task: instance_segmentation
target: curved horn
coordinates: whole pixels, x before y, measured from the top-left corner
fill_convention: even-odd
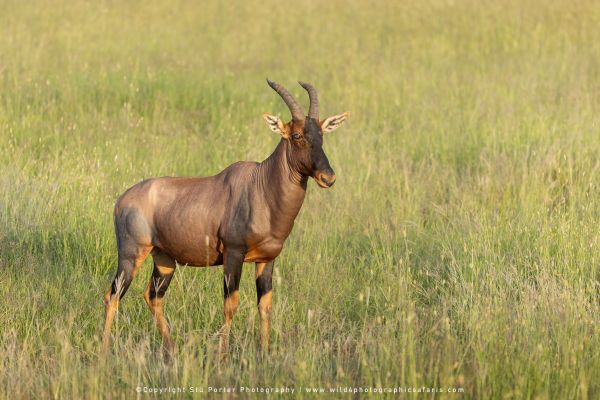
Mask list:
[[[277,92],[281,97],[284,101],[288,107],[292,115],[293,120],[303,120],[305,117],[304,112],[301,107],[294,99],[290,93],[282,86],[268,79],[267,78],[267,82],[271,88]]]
[[[310,84],[299,81],[298,83],[307,91],[310,99],[309,114],[308,116],[318,121],[319,117],[318,108],[318,98],[316,89]]]

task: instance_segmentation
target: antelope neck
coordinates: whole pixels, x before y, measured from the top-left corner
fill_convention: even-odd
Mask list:
[[[294,218],[302,205],[304,199],[308,177],[302,174],[291,155],[291,144],[286,140],[282,139],[271,155],[257,166],[257,182],[264,194],[264,196],[271,208],[279,209],[286,215],[291,212]]]

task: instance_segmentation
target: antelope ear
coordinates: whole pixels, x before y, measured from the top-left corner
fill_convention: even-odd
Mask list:
[[[284,138],[288,138],[289,136],[287,127],[284,124],[279,118],[279,117],[271,115],[267,113],[263,113],[263,117],[267,124],[267,125],[273,132],[278,133]]]
[[[335,116],[330,117],[326,119],[321,122],[321,129],[323,134],[331,132],[340,127],[344,122],[347,118],[349,114],[347,111],[343,113]]]

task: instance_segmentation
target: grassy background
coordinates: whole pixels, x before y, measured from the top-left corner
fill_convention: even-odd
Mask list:
[[[299,387],[364,386],[464,387],[465,393],[421,396],[445,398],[598,398],[600,391],[599,223],[600,219],[600,8],[592,1],[548,1],[298,2],[287,4],[272,0],[239,2],[132,2],[13,1],[2,1],[0,30],[0,396],[14,398],[132,398],[136,386],[292,386]],[[229,364],[220,364],[215,357],[222,312],[222,272],[217,269],[179,268],[166,298],[166,313],[180,351],[172,368],[161,364],[159,336],[141,295],[151,272],[149,259],[120,305],[112,358],[100,358],[99,341],[103,319],[102,297],[116,269],[116,253],[111,216],[114,201],[123,190],[144,178],[165,175],[211,175],[239,159],[262,160],[269,155],[279,139],[266,128],[260,116],[265,110],[288,118],[288,110],[263,80],[267,76],[285,85],[304,102],[308,99],[295,80],[311,81],[320,91],[322,117],[348,110],[352,116],[345,126],[327,138],[325,147],[339,180],[332,190],[320,190],[311,181],[304,207],[276,267],[274,285],[273,352],[266,360],[256,356],[258,339],[253,266],[245,266]]]

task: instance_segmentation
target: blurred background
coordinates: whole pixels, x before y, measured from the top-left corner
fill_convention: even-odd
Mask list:
[[[431,397],[456,398],[447,388],[462,388],[468,398],[594,398],[600,395],[600,344],[598,295],[600,192],[600,9],[595,1],[353,1],[247,2],[3,1],[0,6],[0,355],[0,390],[4,398],[130,398],[138,385],[200,387],[223,385],[321,387],[431,387],[445,390]],[[222,320],[222,274],[220,269],[180,267],[166,298],[166,313],[180,351],[173,367],[162,364],[159,336],[141,295],[151,272],[149,259],[122,302],[110,358],[100,357],[99,338],[104,312],[102,298],[117,268],[111,209],[120,193],[144,178],[167,175],[213,175],[237,160],[264,160],[280,140],[264,124],[260,114],[267,111],[288,120],[290,112],[265,82],[266,76],[284,85],[306,106],[309,100],[296,80],[311,82],[319,90],[321,117],[350,111],[349,122],[326,138],[324,147],[339,179],[331,190],[321,190],[311,181],[303,210],[276,266],[274,288],[273,349],[268,358],[259,358],[253,266],[245,267],[239,309],[232,332],[232,354],[227,365],[215,360],[216,335]]]

